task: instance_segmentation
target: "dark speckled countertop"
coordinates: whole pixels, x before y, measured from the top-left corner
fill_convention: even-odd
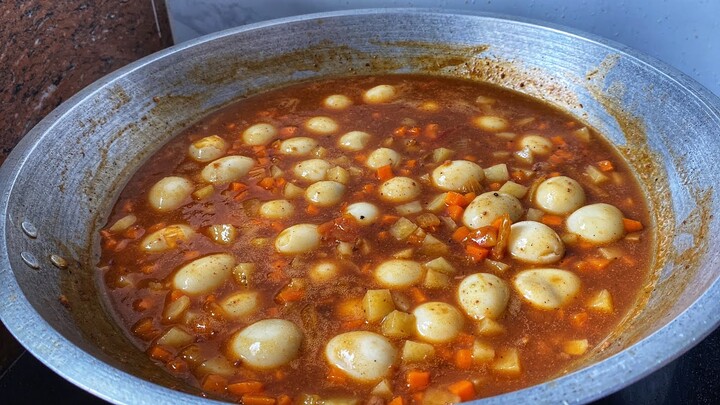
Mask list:
[[[144,56],[171,45],[172,41],[164,0],[63,0],[53,1],[31,0],[0,1],[0,38],[2,45],[0,49],[0,163],[24,134],[58,105],[84,87],[110,72]]]

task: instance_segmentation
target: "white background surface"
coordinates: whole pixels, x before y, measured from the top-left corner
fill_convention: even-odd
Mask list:
[[[388,1],[368,0],[319,0],[309,1],[275,0],[166,0],[175,43],[179,43],[199,36],[240,25],[294,15],[337,10],[383,7],[428,7],[490,12],[535,19],[578,29],[616,41],[668,63],[696,80],[716,94],[720,96],[720,0],[628,0],[624,1],[600,0],[452,0],[439,1],[421,0],[410,1],[392,0]]]

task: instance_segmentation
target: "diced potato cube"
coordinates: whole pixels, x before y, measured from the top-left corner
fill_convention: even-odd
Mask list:
[[[432,227],[436,227],[441,224],[440,220],[435,214],[431,213],[423,213],[416,218],[415,221],[420,228],[426,229]]]
[[[457,270],[443,257],[439,257],[424,264],[425,267],[430,270],[433,270],[450,275],[453,275]]]
[[[431,344],[415,342],[410,340],[406,340],[403,346],[401,357],[404,362],[408,363],[417,362],[421,362],[433,358],[435,354],[435,349]]]
[[[418,229],[418,226],[411,221],[406,218],[402,217],[397,221],[390,227],[389,231],[392,236],[398,240],[405,240]]]
[[[218,225],[213,225],[208,228],[207,232],[209,237],[216,243],[226,245],[231,243],[235,240],[237,233],[236,228],[229,224],[222,224]]]
[[[326,155],[327,157],[328,150],[325,148],[321,146],[316,147],[311,153],[311,154],[317,158],[324,158]]]
[[[526,213],[526,219],[530,221],[533,221],[540,222],[542,217],[544,216],[544,212],[541,210],[534,208],[529,208]]]
[[[493,270],[499,273],[503,273],[509,269],[510,265],[507,264],[502,262],[489,259],[485,259],[484,263]]]
[[[426,273],[423,285],[424,287],[432,289],[442,289],[450,287],[451,283],[450,276],[444,273],[440,272],[436,270],[429,269]]]
[[[107,231],[114,233],[119,233],[125,231],[137,221],[137,217],[133,214],[128,214],[115,222]]]
[[[472,355],[474,362],[479,363],[488,362],[493,360],[495,356],[495,351],[493,347],[487,343],[476,339],[473,344]]]
[[[507,181],[500,187],[499,191],[503,193],[509,194],[519,199],[524,198],[527,193],[528,189],[527,187],[512,181]]]
[[[564,244],[568,245],[572,245],[576,243],[577,243],[579,237],[576,233],[564,233],[560,236]]]
[[[326,173],[326,179],[331,181],[335,181],[342,184],[347,184],[350,178],[349,172],[345,169],[339,166],[329,169]]]
[[[612,313],[614,309],[613,306],[612,297],[609,291],[605,289],[603,289],[593,296],[588,303],[588,308],[594,310],[598,312],[607,313]]]
[[[335,308],[335,313],[338,318],[345,320],[357,320],[365,318],[365,313],[363,307],[363,299],[357,297],[353,298],[346,299],[337,304]]]
[[[449,231],[454,231],[458,226],[456,222],[451,218],[447,216],[441,216],[440,219],[445,226]]]
[[[372,395],[377,396],[386,400],[390,400],[393,396],[393,392],[390,383],[385,379],[379,383],[375,386],[371,392]]]
[[[288,182],[285,186],[283,193],[284,197],[288,199],[292,199],[299,198],[304,196],[304,189],[292,183]]]
[[[506,348],[499,351],[498,352],[495,359],[490,368],[497,373],[509,376],[518,376],[521,372],[521,366],[518,351],[516,348]]]
[[[590,132],[587,127],[583,127],[579,129],[574,131],[573,132],[572,134],[580,140],[584,142],[589,142],[591,137]]]
[[[433,388],[428,388],[424,393],[422,397],[422,405],[442,405],[455,404],[461,402],[461,398],[447,390],[443,389]]]
[[[485,178],[489,182],[504,182],[509,180],[509,172],[505,163],[501,163],[484,169]]]
[[[179,327],[173,326],[164,334],[157,340],[156,344],[163,346],[168,346],[178,348],[193,343],[195,339],[194,336],[185,331]]]
[[[348,242],[339,242],[337,248],[338,255],[342,257],[348,257],[352,255],[354,246],[352,243]]]
[[[358,398],[350,397],[331,397],[327,398],[322,398],[322,405],[356,405],[360,404],[360,400]]]
[[[624,256],[623,252],[620,248],[616,247],[602,247],[598,248],[598,253],[603,257],[607,259],[612,260],[620,258]]]
[[[205,361],[196,368],[195,373],[200,375],[215,374],[223,376],[228,376],[233,375],[237,371],[233,365],[222,355],[217,356],[212,358]]]
[[[277,178],[282,177],[284,173],[282,169],[275,165],[272,165],[270,168],[270,173],[273,178]]]
[[[443,211],[446,207],[445,200],[448,193],[441,193],[432,199],[426,204],[425,209],[433,213],[438,213]]]
[[[167,303],[164,309],[163,314],[163,321],[168,322],[173,322],[180,318],[181,315],[189,308],[191,304],[191,300],[188,296],[182,295],[176,299]]]
[[[391,256],[396,259],[409,259],[413,257],[414,253],[414,248],[409,248],[398,251]]]
[[[201,200],[205,199],[209,197],[214,193],[215,189],[213,185],[207,185],[193,192],[192,195],[196,200]]]
[[[380,290],[368,290],[363,299],[363,307],[365,314],[365,318],[370,322],[377,322],[381,320],[395,309],[394,303],[390,291],[386,289]]]
[[[433,151],[433,161],[436,163],[441,163],[452,158],[455,153],[454,151],[443,147],[441,147],[434,150]]]
[[[395,310],[386,315],[382,323],[382,334],[385,336],[395,338],[404,338],[410,336],[415,331],[415,319],[414,315]]]
[[[582,355],[587,351],[588,347],[588,342],[586,338],[581,340],[573,340],[567,341],[563,343],[563,351],[568,354],[577,356]]]
[[[400,215],[407,215],[416,214],[422,212],[423,208],[419,201],[413,201],[408,203],[400,205],[396,207],[396,212]]]
[[[517,161],[530,165],[534,163],[534,157],[529,147],[524,147],[524,148],[520,150],[513,153],[513,155]]]
[[[233,275],[236,282],[240,285],[245,287],[249,287],[249,281],[256,269],[255,263],[246,262],[237,264],[233,270]]]
[[[450,251],[447,245],[430,234],[427,234],[424,239],[420,247],[420,251],[424,254],[430,256],[437,256],[446,254]]]
[[[594,166],[588,165],[585,170],[585,173],[593,184],[598,185],[605,182],[610,179],[600,170]]]
[[[477,324],[476,330],[479,335],[486,336],[494,336],[499,335],[505,332],[505,327],[501,324],[494,320],[486,317],[479,321]]]

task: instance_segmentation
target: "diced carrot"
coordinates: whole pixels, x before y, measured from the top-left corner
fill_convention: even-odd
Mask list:
[[[367,160],[367,156],[363,154],[357,154],[354,156],[354,160],[355,160],[358,162],[363,163]]]
[[[277,398],[277,405],[290,405],[292,404],[292,400],[290,396],[283,394]]]
[[[454,241],[458,242],[462,242],[468,236],[470,232],[469,228],[465,227],[466,226],[461,226],[454,231],[451,237]]]
[[[398,396],[394,398],[386,405],[405,405],[405,402],[402,396]]]
[[[423,303],[428,301],[427,297],[420,289],[416,287],[412,287],[410,290],[411,297],[414,303],[417,304]]]
[[[475,337],[469,333],[461,332],[456,338],[456,340],[457,344],[465,347],[469,347],[472,346],[475,340]]]
[[[460,349],[455,352],[454,361],[455,366],[460,369],[469,369],[472,365],[473,360],[472,358],[472,354],[471,350],[467,349]]]
[[[424,238],[425,237],[421,237],[415,234],[411,234],[408,238],[407,236],[406,242],[409,244],[415,245],[419,245],[423,242]]]
[[[448,390],[452,393],[458,396],[463,402],[471,400],[475,398],[476,394],[474,384],[470,381],[466,380],[462,380],[448,386]]]
[[[405,168],[401,168],[399,172],[400,175],[405,177],[410,176],[411,172],[410,170]]]
[[[270,223],[270,227],[274,230],[278,232],[283,231],[281,230],[285,229],[284,224],[283,226],[282,222],[277,221],[273,221]]]
[[[302,289],[295,288],[287,286],[280,291],[275,297],[275,301],[280,304],[284,304],[301,300],[305,295],[305,291]]]
[[[365,184],[362,188],[364,192],[369,194],[370,193],[374,192],[375,186],[372,184]]]
[[[430,139],[436,139],[438,138],[439,130],[439,125],[435,123],[431,123],[426,126],[424,130],[424,136]]]
[[[273,318],[278,316],[280,311],[278,307],[276,306],[265,309],[267,310],[266,311],[266,316],[270,318]]]
[[[347,378],[343,372],[339,369],[331,366],[329,370],[327,375],[327,379],[330,383],[338,385],[345,385],[347,382]]]
[[[266,146],[262,145],[255,145],[257,146],[253,146],[252,148],[254,152],[257,157],[267,157],[267,150]]]
[[[405,167],[410,168],[415,168],[417,165],[417,160],[413,159],[409,160],[408,159],[405,163]]]
[[[358,329],[359,327],[363,325],[364,321],[363,319],[354,319],[356,320],[351,320],[342,322],[341,325],[341,330],[346,331],[350,331]]]
[[[497,218],[491,223],[491,226],[499,230],[502,226],[502,224],[504,220],[504,216],[501,216]]]
[[[466,155],[462,158],[465,160],[471,161],[474,162],[478,160],[476,156],[472,155]]]
[[[163,228],[167,226],[166,225],[164,222],[159,222],[147,228],[147,232],[150,233],[154,232]]]
[[[238,182],[231,182],[229,186],[229,190],[235,192],[239,192],[244,191],[248,188],[247,187],[245,184]]]
[[[556,171],[550,173],[546,176],[550,178],[554,177],[558,177],[561,176],[561,173]]]
[[[415,404],[422,404],[424,396],[424,392],[417,392],[412,394],[412,403]]]
[[[241,397],[243,405],[275,405],[276,400],[274,398],[262,395],[252,394],[246,394]]]
[[[563,218],[556,215],[546,214],[541,217],[541,222],[546,225],[551,226],[561,226],[563,223]]]
[[[578,329],[584,329],[587,324],[589,317],[587,313],[583,311],[575,314],[570,317],[570,322],[572,326]]]
[[[623,222],[624,226],[626,232],[635,232],[640,231],[644,229],[644,227],[640,221],[638,221],[626,218],[623,218]]]
[[[179,373],[183,373],[187,371],[189,367],[188,366],[187,362],[181,359],[174,359],[167,363],[167,368],[174,372]]]
[[[285,178],[281,177],[275,179],[275,186],[278,187],[284,187],[287,182]]]
[[[407,373],[407,385],[410,390],[415,391],[421,391],[425,390],[428,386],[430,382],[430,372],[414,370]]]
[[[473,243],[466,245],[466,252],[471,259],[476,263],[481,261],[485,259],[489,255],[490,249],[484,248],[478,246]]]
[[[398,137],[402,137],[406,135],[407,129],[405,126],[402,126],[397,128],[393,131],[393,135]]]
[[[178,299],[184,295],[182,291],[178,290],[173,290],[170,294],[170,301],[174,301]]]
[[[478,195],[474,192],[469,192],[465,194],[464,193],[463,199],[464,197],[464,206],[466,206],[470,204],[477,196]]]
[[[186,260],[191,260],[199,257],[200,255],[200,251],[196,250],[191,250],[183,253],[183,258]]]
[[[386,240],[388,239],[390,235],[389,232],[385,231],[382,231],[378,233],[377,236],[379,240]]]
[[[538,123],[537,128],[537,129],[542,130],[548,129],[549,127],[549,123],[545,121]]]
[[[554,136],[550,138],[550,139],[552,143],[559,146],[563,146],[567,144],[565,140],[560,136]]]
[[[389,225],[393,224],[398,221],[401,217],[394,215],[386,214],[381,217],[381,223],[385,225]]]
[[[316,205],[310,204],[309,204],[306,209],[306,212],[310,215],[317,215],[320,213],[320,209]]]
[[[614,167],[611,161],[607,160],[602,160],[597,163],[598,168],[602,171],[605,172],[613,171]]]
[[[457,205],[451,205],[447,207],[448,215],[456,222],[460,222],[462,218],[464,210],[461,206]]]
[[[462,206],[466,205],[464,196],[462,194],[455,192],[451,191],[446,194],[445,200],[445,204],[449,206],[453,205]]]
[[[275,183],[274,178],[270,177],[265,177],[257,183],[258,186],[267,190],[268,190],[272,189],[275,185]]]
[[[145,311],[152,307],[153,301],[149,298],[145,297],[137,300],[133,302],[133,307],[136,311],[141,312]]]
[[[124,232],[124,237],[132,239],[136,239],[142,236],[145,232],[141,227],[137,226],[133,226],[129,228]]]
[[[524,171],[520,170],[516,170],[511,173],[511,177],[514,181],[519,182],[521,182],[527,180],[527,176]]]
[[[205,378],[202,384],[202,389],[205,391],[221,394],[225,392],[227,385],[227,379],[219,375],[209,374]]]
[[[499,182],[493,182],[488,185],[488,188],[492,191],[498,191],[502,186],[503,185]]]
[[[298,127],[294,126],[286,126],[282,128],[281,128],[279,132],[279,136],[282,138],[289,138],[295,136],[298,130]]]
[[[148,350],[148,355],[152,358],[166,363],[172,360],[174,356],[170,351],[159,346],[153,346]]]
[[[226,389],[231,393],[235,395],[240,396],[247,394],[259,393],[263,391],[263,383],[258,381],[246,381],[229,384]]]
[[[407,130],[407,132],[408,135],[415,137],[419,136],[421,133],[421,129],[418,127],[413,127]]]
[[[386,165],[377,169],[377,178],[381,181],[385,181],[391,179],[394,175],[393,176],[392,166],[390,165]]]

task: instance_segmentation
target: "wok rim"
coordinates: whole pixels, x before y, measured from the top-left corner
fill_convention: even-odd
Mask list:
[[[0,234],[3,238],[0,247],[0,284],[4,286],[0,291],[0,319],[20,343],[37,359],[68,381],[90,393],[110,402],[119,403],[130,401],[137,403],[199,403],[201,397],[166,388],[122,371],[96,358],[72,343],[53,328],[36,312],[23,293],[11,269],[6,237],[9,230],[8,204],[11,193],[16,189],[15,180],[36,147],[61,119],[94,95],[124,76],[171,55],[226,37],[286,24],[343,17],[397,14],[402,15],[412,14],[473,17],[482,20],[500,20],[554,32],[610,50],[645,66],[679,85],[716,117],[720,117],[720,99],[706,88],[678,70],[654,58],[613,41],[578,30],[535,20],[494,13],[416,8],[382,8],[326,12],[283,18],[237,27],[214,33],[173,46],[133,62],[97,80],[64,102],[43,119],[23,137],[0,168],[0,184],[13,185],[4,188],[0,196]],[[720,325],[720,279],[716,279],[711,286],[682,313],[655,332],[606,359],[558,378],[520,390],[472,402],[502,403],[512,401],[531,400],[542,401],[545,390],[557,390],[573,396],[565,399],[569,403],[589,402],[617,391],[659,369],[689,350]],[[577,380],[592,381],[592,388],[580,391],[576,390]],[[86,366],[78,368],[68,365],[77,362]],[[204,399],[210,403],[220,402]]]

